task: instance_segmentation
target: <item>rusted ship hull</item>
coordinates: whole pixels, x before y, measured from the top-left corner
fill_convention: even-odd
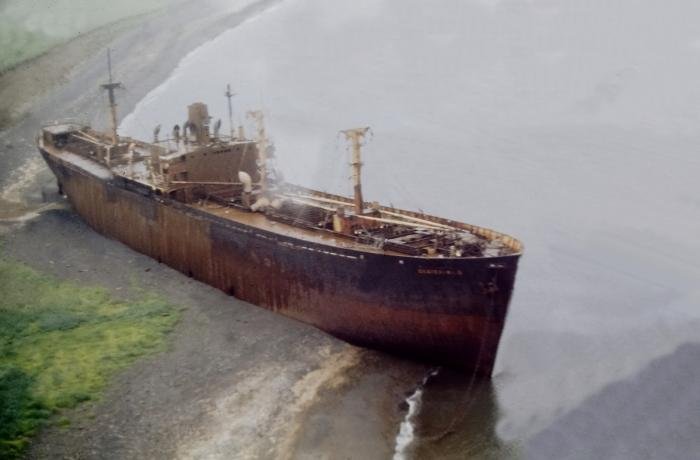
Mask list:
[[[432,259],[371,253],[303,241],[222,218],[152,192],[149,188],[119,176],[104,178],[41,149],[42,154],[77,213],[95,230],[190,276],[244,300],[310,324],[351,343],[460,367],[485,378],[491,374],[514,282],[519,255],[480,258]]]

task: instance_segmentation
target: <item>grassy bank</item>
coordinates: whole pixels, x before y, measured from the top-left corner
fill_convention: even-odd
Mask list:
[[[74,407],[81,402],[97,398],[113,374],[133,362],[137,357],[163,349],[166,335],[174,327],[180,311],[153,294],[142,293],[137,301],[126,302],[113,299],[103,288],[83,287],[40,274],[25,265],[0,257],[0,458],[12,458],[20,455],[37,429],[50,420],[60,424],[67,423],[67,419],[56,416],[62,409]]]

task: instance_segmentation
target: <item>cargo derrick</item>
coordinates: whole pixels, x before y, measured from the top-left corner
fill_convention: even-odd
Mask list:
[[[230,117],[228,135],[221,135],[219,120],[211,128],[207,106],[201,102],[189,105],[187,121],[173,127],[169,136],[160,139],[160,126],[155,129],[152,143],[118,136],[114,124],[109,135],[78,124],[56,124],[43,129],[37,144],[77,212],[95,229],[196,278],[247,301],[304,321],[350,342],[465,368],[483,377],[490,376],[504,322],[522,246],[516,239],[489,229],[363,201],[361,186],[361,147],[369,128],[341,131],[349,143],[354,193],[351,199],[285,183],[271,162],[275,152],[266,134],[262,112],[251,112],[247,115],[256,122],[256,139],[247,139],[241,127],[235,132]],[[109,79],[110,104],[115,86]]]

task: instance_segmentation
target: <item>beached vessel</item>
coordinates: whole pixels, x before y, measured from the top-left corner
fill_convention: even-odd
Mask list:
[[[522,246],[518,240],[490,229],[364,201],[361,188],[361,146],[369,128],[342,131],[351,148],[354,197],[348,198],[284,183],[268,161],[272,153],[260,112],[248,113],[257,123],[255,139],[248,139],[240,128],[222,134],[220,121],[211,126],[206,104],[196,103],[189,106],[187,121],[161,140],[159,127],[150,143],[117,135],[114,92],[120,85],[111,81],[103,86],[109,93],[112,122],[111,132],[105,133],[77,123],[57,123],[43,128],[37,140],[41,154],[57,178],[60,192],[66,195],[76,212],[94,229],[188,275],[239,298],[308,323],[351,343],[467,369],[482,377],[490,377],[508,309]]]

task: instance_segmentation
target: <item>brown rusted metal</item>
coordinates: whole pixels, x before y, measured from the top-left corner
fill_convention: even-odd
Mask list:
[[[38,148],[76,210],[95,230],[234,296],[310,324],[353,343],[466,368],[483,377],[490,377],[509,303],[522,246],[516,239],[484,228],[417,213],[374,205],[361,216],[345,213],[356,207],[353,199],[286,185],[283,191],[265,190],[266,205],[260,189],[252,190],[264,212],[252,212],[237,173],[244,170],[259,182],[261,176],[255,165],[255,155],[245,158],[244,151],[256,149],[250,141],[215,142],[201,132],[206,145],[173,148],[159,155],[162,168],[156,181],[151,176],[125,173],[125,156],[132,155],[129,165],[149,162],[145,153],[154,146],[127,139],[122,142],[132,144],[131,153],[121,142],[107,155],[89,139],[110,140],[86,127],[44,129]],[[300,197],[296,200],[281,200],[285,196]],[[72,138],[71,131],[84,133]]]

